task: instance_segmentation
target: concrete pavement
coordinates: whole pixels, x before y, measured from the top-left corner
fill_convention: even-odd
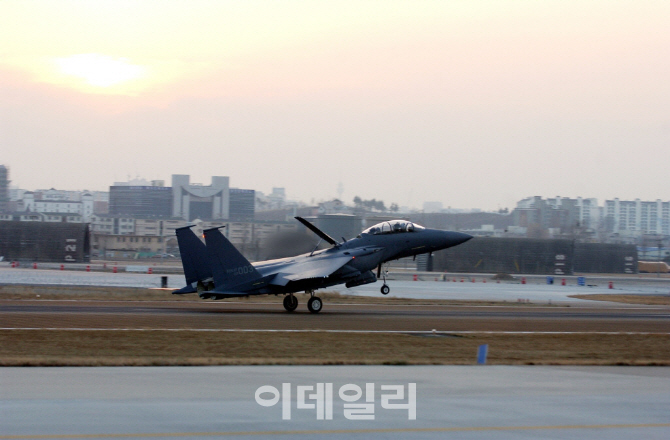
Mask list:
[[[403,438],[436,439],[445,437],[469,439],[544,438],[627,439],[635,437],[649,439],[670,438],[670,368],[654,367],[408,366],[242,366],[232,367],[12,368],[0,368],[0,439],[87,438],[149,438],[274,437],[343,438]],[[373,384],[374,396],[365,402],[372,403],[374,420],[351,420],[346,417],[341,391],[344,384],[361,388],[360,404],[365,400],[366,384]],[[298,386],[313,386],[307,393],[305,403],[318,401],[309,399],[319,383],[332,384],[332,420],[317,420],[317,409],[298,408]],[[406,404],[410,383],[416,383],[416,420],[409,420],[409,410],[385,407],[382,395],[392,395],[381,389],[385,385],[401,385],[406,399],[394,401]],[[290,420],[283,420],[282,398],[272,406],[260,406],[255,398],[258,388],[269,384],[281,394],[284,382],[290,386]],[[271,393],[260,394],[267,404],[275,396]],[[345,390],[345,397],[357,393]]]

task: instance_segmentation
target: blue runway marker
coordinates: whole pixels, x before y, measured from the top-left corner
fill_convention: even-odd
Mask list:
[[[478,347],[478,350],[477,363],[482,365],[487,363],[486,362],[488,350],[488,344],[483,344]]]

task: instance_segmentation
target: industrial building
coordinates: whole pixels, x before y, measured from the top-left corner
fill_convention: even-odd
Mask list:
[[[229,219],[235,221],[253,221],[255,216],[255,191],[253,190],[240,189],[236,188],[231,188],[229,191]]]
[[[1,221],[0,226],[0,255],[6,260],[28,261],[35,262],[90,262],[90,248],[88,223],[72,223],[32,221]]]
[[[572,240],[554,239],[502,238],[476,238],[456,247],[436,252],[433,259],[433,270],[440,272],[491,273],[522,274],[571,275],[575,273],[636,273],[638,257],[636,246],[623,244],[577,243]]]
[[[147,216],[162,217],[170,217],[172,214],[172,188],[161,186],[136,186],[116,185],[110,186],[109,201],[109,213],[113,215]]]
[[[253,261],[267,259],[269,255],[275,258],[296,255],[288,252],[285,246],[276,246],[276,240],[291,233],[292,245],[301,240],[309,245],[301,252],[307,252],[313,245],[314,237],[304,231],[300,230],[297,222],[244,222],[220,221],[205,221],[195,220],[193,230],[197,236],[202,236],[204,229],[225,226],[221,231],[247,258]],[[161,229],[163,235],[158,235],[157,231],[151,229],[151,219],[134,219],[134,231],[122,234],[93,234],[93,252],[102,258],[121,259],[148,258],[156,254],[169,254],[178,255],[179,250],[174,228],[186,225],[184,220],[157,220],[153,227]]]
[[[192,221],[197,219],[204,220],[219,220],[250,221],[254,219],[255,209],[255,190],[229,188],[229,176],[213,176],[210,185],[191,183],[189,175],[172,175],[172,187],[164,187],[162,181],[154,181],[149,185],[130,185],[117,183],[110,188],[110,201],[109,214],[115,216],[125,216],[167,218],[176,218]]]

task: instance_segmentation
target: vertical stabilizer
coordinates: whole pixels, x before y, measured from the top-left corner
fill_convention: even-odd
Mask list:
[[[176,229],[176,233],[187,286],[176,292],[181,293],[191,293],[196,291],[194,284],[198,282],[212,278],[212,273],[207,260],[207,253],[205,244],[199,239],[191,229],[193,225]]]
[[[206,243],[207,256],[213,275],[216,291],[234,291],[236,286],[239,286],[261,278],[260,274],[251,264],[232,244],[219,230],[219,228],[212,228],[204,231]]]

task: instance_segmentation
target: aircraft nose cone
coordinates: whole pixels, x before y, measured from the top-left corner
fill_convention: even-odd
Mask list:
[[[453,244],[451,245],[453,246],[461,244],[473,238],[474,237],[470,235],[465,233],[456,232],[452,232],[452,237],[451,239]]]
[[[459,245],[473,238],[471,235],[464,233],[452,231],[435,230],[426,231],[426,236],[430,237],[429,246],[433,251],[437,250],[444,249]]]
[[[459,245],[473,238],[471,235],[465,233],[450,231],[441,231],[440,238],[441,248],[447,248]]]

